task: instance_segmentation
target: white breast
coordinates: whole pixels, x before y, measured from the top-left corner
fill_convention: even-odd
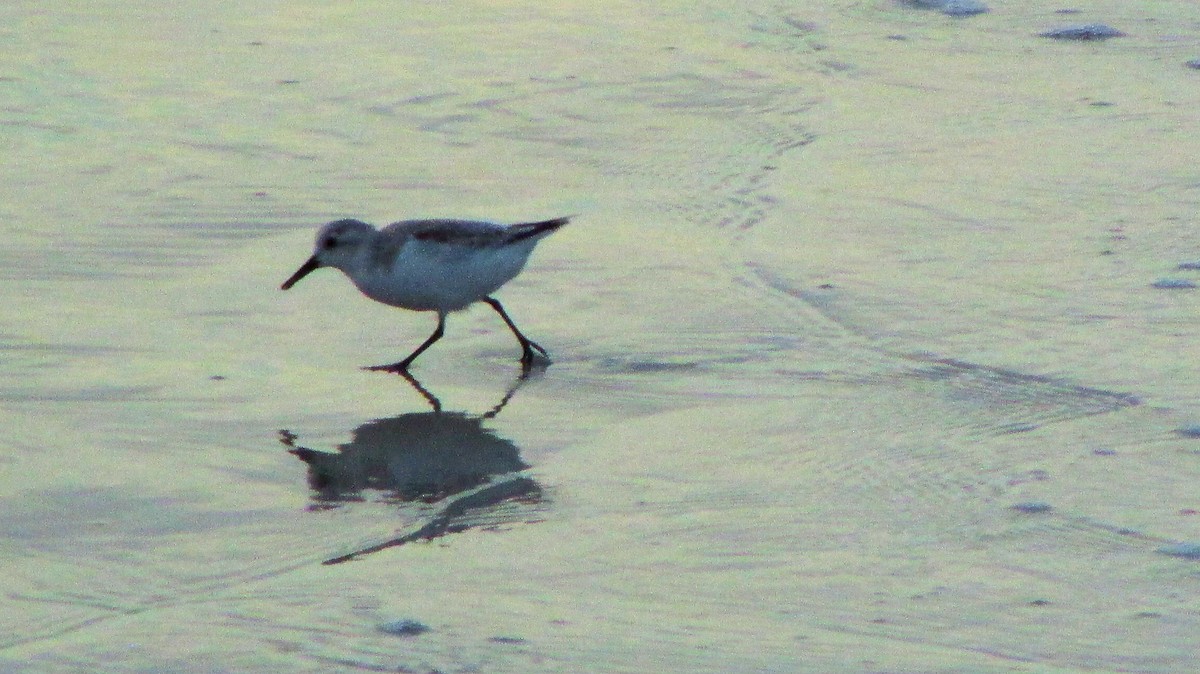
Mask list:
[[[363,265],[350,277],[363,293],[373,299],[390,305],[412,310],[432,310],[447,312],[460,310],[494,292],[520,272],[537,242],[533,239],[505,246],[476,247],[431,241],[409,240],[399,251],[391,266]]]

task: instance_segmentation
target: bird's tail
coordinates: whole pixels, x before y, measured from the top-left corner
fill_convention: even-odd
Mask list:
[[[508,228],[509,235],[505,243],[513,243],[533,237],[550,233],[567,224],[572,216],[566,216],[549,220],[530,223],[524,223],[512,225]]]

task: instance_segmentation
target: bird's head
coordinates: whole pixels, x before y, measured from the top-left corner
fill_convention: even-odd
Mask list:
[[[330,267],[345,269],[358,252],[367,244],[376,232],[375,228],[364,222],[353,219],[344,219],[331,222],[321,227],[316,237],[313,255],[290,277],[281,286],[282,290],[287,290],[313,271],[321,267]]]

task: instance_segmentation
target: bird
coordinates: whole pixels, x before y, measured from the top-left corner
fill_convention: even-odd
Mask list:
[[[521,272],[534,248],[544,238],[568,223],[572,215],[543,221],[506,225],[485,221],[458,219],[420,219],[399,221],[380,229],[358,219],[340,219],[323,225],[317,233],[312,256],[280,286],[285,292],[317,268],[332,267],[341,270],[364,295],[378,302],[408,310],[437,312],[437,325],[432,334],[409,355],[395,364],[369,367],[364,369],[406,374],[413,361],[443,336],[447,314],[464,309],[476,302],[484,302],[498,313],[522,347],[521,364],[526,373],[535,359],[535,351],[548,359],[548,351],[522,334],[499,301],[491,295]]]

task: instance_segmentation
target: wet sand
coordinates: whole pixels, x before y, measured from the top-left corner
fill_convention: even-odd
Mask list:
[[[0,669],[8,671],[525,671],[1177,672],[1197,659],[1200,438],[1194,331],[1200,293],[1153,284],[1200,279],[1178,264],[1200,260],[1195,118],[1200,37],[1192,5],[1095,3],[1074,16],[1022,1],[963,18],[884,1],[813,7],[755,3],[580,5],[242,4],[235,13],[202,5],[98,4],[81,11],[11,3],[0,83],[5,185],[0,316],[0,422],[4,429]],[[334,270],[319,271],[286,294],[277,287],[309,253],[315,227],[332,218],[476,217],[517,221],[570,214],[578,218],[539,246],[524,274],[498,294],[524,332],[550,350],[555,363],[521,381],[512,335],[486,306],[451,316],[447,335],[413,367],[420,386],[359,367],[396,361],[428,335],[435,319],[370,303]],[[1107,23],[1127,35],[1102,42],[1053,41],[1037,35],[1064,24]]]

